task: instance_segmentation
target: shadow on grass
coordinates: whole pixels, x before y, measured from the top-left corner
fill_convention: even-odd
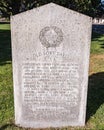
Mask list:
[[[9,127],[15,127],[15,124],[7,124],[2,126],[1,125],[0,130],[4,130]]]
[[[100,34],[104,34],[104,25],[102,24],[103,25],[97,24],[93,24],[92,27],[93,31],[94,31]]]
[[[7,61],[11,61],[11,37],[10,30],[1,30],[0,28],[0,65],[2,65],[6,64]]]
[[[0,22],[0,24],[10,24],[9,20],[8,22]]]
[[[95,114],[97,110],[104,102],[104,72],[102,72],[94,74],[89,77],[89,83],[88,94],[87,109],[87,117],[86,121],[88,121],[89,118]]]
[[[20,130],[24,130],[22,127],[19,127],[17,126],[13,123],[9,124],[6,124],[0,127],[0,130],[6,130],[7,129],[12,130],[16,130],[17,127],[17,130],[22,129]],[[25,128],[25,130],[32,130],[33,129]]]
[[[23,128],[16,125],[12,123],[10,124],[6,124],[0,127],[0,130],[7,130],[5,129],[12,130],[34,130],[34,128]],[[40,130],[42,129],[37,129]],[[45,130],[44,128],[43,130]]]
[[[101,45],[101,49],[102,47],[104,50],[104,43],[99,45]]]
[[[104,35],[102,34],[97,33],[93,31],[92,32],[92,41],[98,41],[103,42],[100,40],[97,39],[100,38]]]

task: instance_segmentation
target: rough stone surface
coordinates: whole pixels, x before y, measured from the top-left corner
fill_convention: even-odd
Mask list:
[[[40,128],[52,127],[71,126],[83,126],[85,123],[86,105],[88,78],[89,55],[90,49],[91,30],[92,20],[90,17],[81,14],[52,3],[51,3],[44,6],[22,13],[11,17],[12,46],[13,64],[14,93],[15,103],[15,120],[16,124],[23,127]]]

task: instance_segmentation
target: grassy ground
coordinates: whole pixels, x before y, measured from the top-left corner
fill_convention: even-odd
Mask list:
[[[90,64],[89,81],[88,98],[86,126],[77,128],[79,127],[70,128],[70,127],[58,129],[59,128],[53,129],[55,128],[46,129],[49,130],[87,130],[85,129],[94,130],[104,130],[104,35],[100,35],[95,33],[94,32],[92,37],[91,52]],[[13,93],[12,74],[11,54],[11,48],[10,41],[11,43],[10,36],[10,25],[8,24],[0,24],[0,130],[28,130],[30,129],[26,129],[20,128],[14,125],[14,116]]]
[[[8,24],[0,24],[0,127],[2,123],[3,124],[10,123],[11,120],[13,120],[13,114],[14,116],[13,111],[14,111],[13,108],[14,104],[13,106],[13,95],[12,74],[11,56],[11,49],[10,40],[11,42],[10,37],[10,25]]]

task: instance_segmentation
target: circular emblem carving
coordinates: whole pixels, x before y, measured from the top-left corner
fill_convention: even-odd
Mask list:
[[[39,38],[43,46],[44,45],[46,48],[51,47],[56,47],[60,45],[63,40],[63,34],[61,29],[55,26],[50,26],[52,27],[46,27],[41,30]]]

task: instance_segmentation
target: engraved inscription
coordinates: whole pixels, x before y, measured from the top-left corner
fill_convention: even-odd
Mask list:
[[[50,26],[52,27],[46,27],[41,30],[39,38],[42,44],[43,45],[48,48],[49,47],[56,47],[60,45],[63,40],[63,34],[61,29],[55,26]]]
[[[78,68],[79,68],[78,64],[74,63],[54,63],[48,62],[46,63],[32,62],[30,63],[23,63],[23,91],[24,89],[23,96],[23,101],[25,105],[25,107],[28,106],[27,109],[29,109],[32,117],[33,118],[41,120],[45,118],[48,120],[53,118],[57,119],[58,118],[62,119],[67,117],[65,117],[66,114],[64,113],[70,114],[70,116],[66,118],[75,119],[76,119],[78,115],[78,104],[80,95],[79,90],[79,84],[78,80],[79,80]],[[29,115],[27,114],[26,114],[27,116]]]

